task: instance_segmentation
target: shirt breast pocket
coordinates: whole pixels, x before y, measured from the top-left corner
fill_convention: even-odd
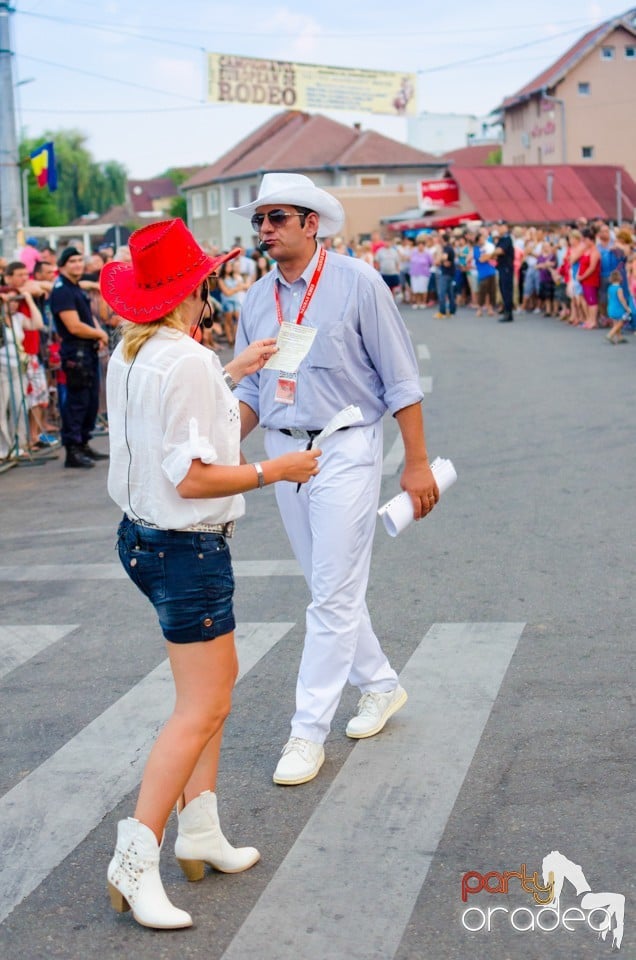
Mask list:
[[[307,369],[314,370],[326,369],[331,370],[339,370],[343,368],[345,355],[344,332],[344,324],[339,320],[323,324],[319,327],[315,338],[306,359]]]

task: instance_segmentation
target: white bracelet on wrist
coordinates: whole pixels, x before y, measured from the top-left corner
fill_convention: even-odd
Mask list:
[[[265,485],[265,480],[263,470],[260,462],[256,462],[252,464],[255,469],[257,474],[258,484],[258,488],[263,488]]]

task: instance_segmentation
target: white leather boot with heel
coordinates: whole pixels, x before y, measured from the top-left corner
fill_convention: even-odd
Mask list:
[[[160,847],[153,831],[136,819],[130,818],[118,822],[117,842],[115,852],[107,871],[109,892],[112,906],[116,911],[121,913],[131,910],[134,918],[142,926],[159,929],[178,929],[192,926],[192,918],[188,913],[173,906],[166,895],[159,872]]]
[[[175,853],[180,866],[189,881],[200,881],[204,876],[206,863],[218,871],[226,873],[238,873],[250,868],[260,859],[260,852],[252,847],[235,848],[227,840],[221,830],[218,813],[216,793],[205,791],[182,808],[177,807],[178,823],[178,834],[175,846]]]

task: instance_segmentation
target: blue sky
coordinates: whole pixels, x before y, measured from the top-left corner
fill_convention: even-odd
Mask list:
[[[277,111],[264,107],[229,107],[205,103],[205,51],[350,67],[414,72],[418,74],[418,108],[426,111],[485,114],[548,65],[593,24],[624,12],[629,7],[599,0],[535,0],[531,3],[491,0],[486,4],[470,1],[406,0],[393,5],[373,0],[353,4],[335,0],[307,3],[222,3],[212,0],[107,0],[91,5],[82,0],[15,0],[16,13],[12,17],[18,123],[34,138],[46,129],[78,128],[88,135],[88,146],[97,161],[116,159],[126,166],[131,177],[150,177],[169,167],[210,163]],[[404,119],[335,112],[329,115],[343,123],[357,122],[399,140],[407,140]]]

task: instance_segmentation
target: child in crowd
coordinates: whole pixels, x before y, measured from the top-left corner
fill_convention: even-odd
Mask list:
[[[621,277],[618,270],[614,270],[611,274],[609,279],[608,296],[607,303],[608,317],[612,322],[612,326],[610,330],[606,335],[606,339],[613,344],[627,343],[627,339],[621,335],[624,323],[630,319],[630,310],[621,285]]]

